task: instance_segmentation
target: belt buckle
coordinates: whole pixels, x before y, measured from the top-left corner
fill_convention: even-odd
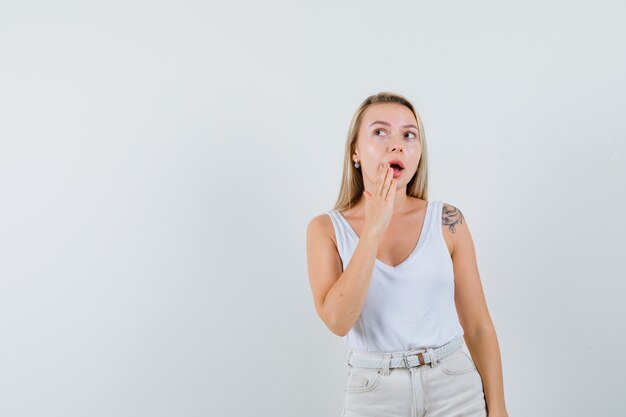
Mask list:
[[[410,365],[409,365],[407,356],[417,356],[419,364],[419,365],[416,366],[425,365],[426,363],[423,356],[423,352],[419,352],[416,354],[412,355],[408,355],[404,354],[403,357],[404,363],[407,368],[410,368]]]

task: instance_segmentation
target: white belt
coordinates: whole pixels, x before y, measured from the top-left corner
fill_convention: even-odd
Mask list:
[[[461,347],[463,343],[463,337],[457,337],[451,341],[437,348],[429,348],[423,349],[416,353],[412,350],[405,352],[399,357],[390,357],[391,353],[381,354],[386,356],[389,361],[389,368],[407,368],[435,362],[453,353]],[[348,365],[352,367],[365,368],[385,368],[385,358],[381,356],[380,358],[375,358],[359,355],[358,351],[349,350]]]

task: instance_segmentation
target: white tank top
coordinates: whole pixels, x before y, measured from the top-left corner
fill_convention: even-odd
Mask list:
[[[465,335],[457,314],[454,298],[454,281],[453,264],[444,239],[441,225],[443,201],[428,201],[424,223],[417,245],[409,256],[395,268],[376,259],[368,292],[359,318],[345,337],[347,346],[352,349],[365,351],[394,352],[440,346],[455,338]],[[336,237],[337,244],[344,271],[351,258],[358,242],[359,238],[345,218],[335,209],[326,213],[331,217]]]

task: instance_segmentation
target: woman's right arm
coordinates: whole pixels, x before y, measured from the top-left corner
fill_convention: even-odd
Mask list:
[[[365,226],[351,259],[342,274],[341,260],[337,248],[332,237],[334,233],[330,217],[326,214],[319,215],[310,221],[307,230],[307,259],[309,280],[313,293],[317,313],[331,331],[340,336],[345,336],[357,320],[360,314],[367,295],[381,237],[388,226],[393,212],[393,205],[397,182],[393,178],[393,171],[386,162],[379,167],[377,178],[372,193],[365,191],[363,196],[366,200],[365,213]]]
[[[338,336],[345,336],[355,323],[359,316],[367,295],[375,261],[380,237],[373,233],[362,236],[346,269],[342,273],[342,264],[338,251],[330,233],[334,233],[330,217],[326,213],[312,219],[307,228],[307,253],[308,275],[314,298],[317,313],[331,331]]]

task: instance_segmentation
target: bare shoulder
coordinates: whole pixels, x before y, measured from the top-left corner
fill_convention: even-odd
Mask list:
[[[458,245],[464,235],[468,234],[469,232],[465,218],[461,210],[457,207],[447,202],[443,202],[442,213],[442,219],[441,219],[445,243],[448,247],[450,254],[452,254],[456,245]]]
[[[465,222],[464,216],[461,210],[457,207],[443,201],[442,218],[442,223],[444,227],[446,227],[449,232],[453,234],[457,232],[458,227],[462,226]]]
[[[307,235],[311,238],[316,240],[320,238],[329,237],[336,245],[334,230],[330,216],[326,213],[322,213],[312,218],[309,222],[307,229]]]

